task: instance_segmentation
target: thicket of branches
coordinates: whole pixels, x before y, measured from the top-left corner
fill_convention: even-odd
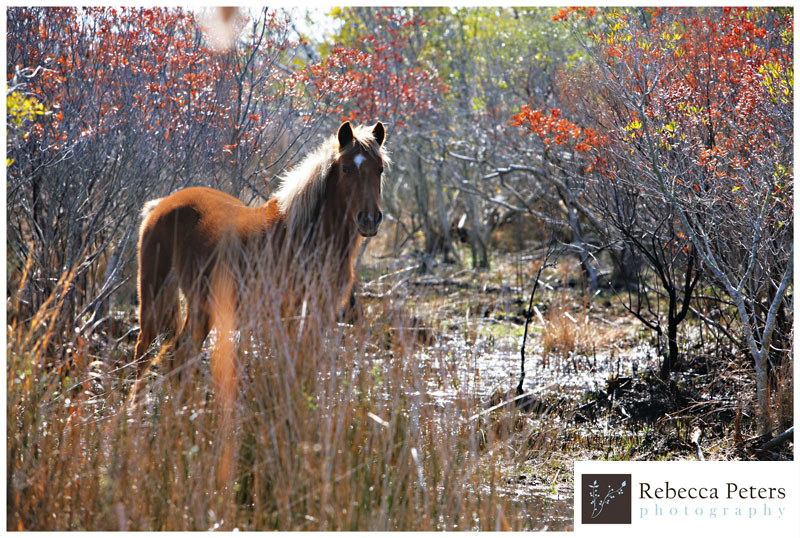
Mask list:
[[[132,278],[130,261],[134,259],[139,212],[144,202],[193,184],[220,188],[250,202],[267,199],[277,176],[315,143],[320,127],[338,122],[349,102],[370,103],[378,110],[358,109],[360,121],[389,116],[405,117],[417,110],[425,110],[437,77],[417,69],[386,69],[386,62],[401,63],[386,47],[378,53],[339,47],[322,61],[297,61],[297,47],[308,45],[300,36],[290,37],[290,20],[286,14],[265,9],[251,20],[234,21],[241,36],[226,50],[213,49],[197,15],[177,9],[125,9],[21,8],[8,11],[8,71],[9,131],[7,168],[8,254],[12,282],[25,282],[20,294],[24,312],[33,312],[54,293],[61,275],[70,274],[62,315],[82,333],[108,321],[108,304],[121,285]],[[378,105],[386,92],[396,92],[390,107]],[[398,27],[406,21],[398,19],[391,23]]]
[[[742,359],[751,361],[757,376],[759,422],[762,434],[771,429],[769,375],[791,361],[793,223],[793,18],[790,10],[770,9],[531,9],[418,10],[415,14],[426,22],[406,29],[412,60],[435,67],[447,88],[431,111],[408,124],[393,141],[404,150],[397,156],[392,193],[387,203],[409,242],[422,233],[415,246],[428,265],[432,257],[452,262],[455,240],[467,241],[473,267],[491,266],[494,232],[502,226],[518,229],[519,246],[537,244],[519,225],[527,218],[554,226],[567,251],[579,258],[589,288],[612,287],[627,309],[655,334],[663,356],[660,376],[666,380],[679,367],[680,341],[687,339],[686,319],[698,319]],[[337,37],[356,43],[363,31],[374,31],[382,19],[370,9],[349,9],[334,13],[346,22]]]
[[[288,16],[267,9],[243,24],[241,36],[228,51],[212,49],[194,13],[171,9],[12,8],[8,10],[8,155],[7,182],[9,294],[20,294],[22,320],[52,295],[64,273],[71,273],[61,313],[82,333],[104,326],[119,288],[130,279],[139,209],[145,201],[189,185],[213,185],[251,202],[268,198],[275,178],[321,132],[343,119],[386,122],[395,163],[384,191],[385,211],[396,232],[391,243],[396,254],[409,247],[429,266],[439,261],[459,262],[457,240],[466,242],[472,267],[491,268],[496,229],[516,226],[519,248],[537,243],[524,232],[526,219],[556,228],[568,251],[578,257],[591,289],[612,286],[628,307],[663,343],[663,378],[679,367],[679,328],[693,315],[752,362],[757,374],[761,431],[770,430],[768,371],[791,359],[793,178],[793,20],[791,11],[769,9],[611,10],[497,9],[336,9],[331,15],[341,23],[332,41],[312,43],[295,34]]]

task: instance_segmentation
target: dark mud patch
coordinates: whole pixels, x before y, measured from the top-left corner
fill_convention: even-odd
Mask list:
[[[743,397],[754,393],[751,376],[744,372],[732,369],[730,361],[715,361],[709,360],[692,361],[684,371],[675,373],[669,381],[662,380],[652,368],[637,376],[610,376],[602,389],[586,392],[581,404],[575,410],[573,418],[578,423],[594,424],[601,421],[638,432],[640,441],[631,456],[636,459],[756,459],[789,460],[793,458],[792,442],[786,442],[772,450],[764,450],[764,446],[774,435],[757,436],[755,432],[755,412],[752,399]],[[778,428],[773,434],[780,434],[782,430]]]
[[[766,435],[757,435],[752,395],[754,391],[751,373],[736,367],[734,362],[704,358],[688,362],[683,371],[674,373],[668,381],[662,380],[652,367],[637,375],[609,374],[602,386],[576,397],[567,397],[550,394],[518,393],[514,389],[494,391],[485,401],[483,415],[511,411],[527,417],[548,416],[567,421],[577,430],[585,430],[584,438],[589,438],[599,430],[613,429],[626,432],[626,454],[616,454],[626,459],[647,460],[725,459],[764,460],[793,460],[793,434],[780,426]]]

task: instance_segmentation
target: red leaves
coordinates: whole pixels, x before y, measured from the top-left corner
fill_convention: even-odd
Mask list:
[[[281,87],[286,75],[279,75],[271,62],[252,62],[257,76],[270,83],[266,90],[254,91],[249,80],[242,85],[255,94],[247,103],[253,107],[232,112],[231,105],[239,99],[234,57],[215,54],[202,40],[194,17],[178,9],[124,9],[87,8],[83,10],[55,8],[18,8],[18,20],[30,20],[31,29],[18,25],[18,30],[9,34],[10,47],[25,63],[20,70],[42,64],[45,59],[52,64],[27,81],[26,90],[55,112],[42,120],[33,128],[42,152],[66,152],[72,146],[100,136],[128,137],[154,151],[165,145],[182,150],[192,144],[204,144],[203,155],[221,154],[222,147],[218,140],[231,140],[222,134],[241,124],[252,131],[241,138],[255,141],[268,124],[268,118],[256,106],[275,98],[271,86]],[[294,46],[277,29],[284,23],[274,16],[267,18],[265,35],[271,36],[259,45],[265,54]],[[185,138],[200,129],[204,136]]]
[[[583,139],[577,142],[575,149],[576,151],[585,153],[598,148],[608,143],[608,139],[600,135],[593,129],[589,127],[585,127],[583,130]]]
[[[524,105],[519,113],[513,116],[509,123],[512,125],[524,127],[538,136],[548,150],[554,145],[567,147],[569,145],[576,153],[587,155],[590,159],[585,169],[589,173],[599,167],[608,174],[606,158],[598,151],[608,143],[608,139],[589,127],[582,128],[562,117],[560,109],[551,109],[549,116],[540,109],[532,110],[528,105]]]
[[[290,86],[296,91],[304,85],[309,85],[315,100],[326,98],[333,102],[332,112],[341,114],[341,119],[391,118],[396,125],[403,126],[407,117],[423,113],[431,109],[439,96],[448,90],[433,67],[421,68],[403,57],[408,45],[407,31],[424,23],[419,17],[408,18],[379,10],[375,16],[382,24],[383,33],[364,35],[356,38],[353,46],[337,45],[323,61],[308,66],[294,76]]]
[[[589,128],[583,129],[562,117],[559,109],[551,109],[549,117],[540,110],[531,110],[528,105],[524,105],[519,113],[513,116],[509,124],[524,127],[530,131],[536,133],[548,149],[551,145],[564,145],[568,143],[574,143],[574,149],[582,154],[600,146],[603,142],[601,137],[593,130]]]
[[[616,126],[604,134],[614,140],[607,145],[593,138],[596,134],[584,129],[575,149],[577,153],[593,152],[601,156],[603,145],[612,150],[606,156],[623,161],[637,153],[646,154],[645,134],[654,142],[665,170],[674,165],[681,177],[672,179],[676,188],[687,198],[706,197],[712,204],[724,200],[742,208],[765,194],[767,177],[775,177],[774,183],[792,187],[793,168],[784,148],[793,145],[791,104],[793,99],[792,72],[793,20],[791,16],[766,8],[742,8],[698,10],[673,8],[658,9],[647,12],[649,23],[643,24],[636,17],[625,23],[619,11],[604,12],[593,35],[597,65],[613,83],[605,87],[604,102],[612,106],[594,111],[602,124]],[[548,143],[553,144],[554,117],[529,113],[514,117]],[[775,196],[776,203],[791,207],[790,193],[787,197]],[[613,94],[619,92],[618,87],[633,97],[627,103]]]
[[[520,113],[512,117],[511,124],[526,127],[537,134],[543,141],[547,148],[553,143],[560,145],[564,144],[569,138],[576,139],[580,133],[579,127],[560,117],[560,111],[556,109],[551,110],[550,116],[543,114],[541,110],[531,110],[526,104],[522,109]]]
[[[745,184],[754,184],[749,181],[741,182],[738,178],[751,176],[754,165],[762,166],[769,161],[780,161],[775,141],[774,110],[770,103],[763,72],[782,72],[791,66],[791,59],[785,56],[778,47],[771,47],[769,41],[764,41],[768,34],[765,14],[758,11],[752,12],[746,8],[723,9],[724,16],[714,19],[698,17],[686,26],[681,48],[682,54],[676,61],[678,72],[687,74],[683,78],[685,86],[677,98],[665,102],[667,109],[653,114],[667,114],[675,118],[676,130],[691,141],[690,146],[694,148],[693,163],[717,180],[715,184],[721,194],[737,192]],[[677,81],[666,79],[661,83],[666,90],[677,87]],[[713,144],[709,147],[709,131],[714,133]],[[755,156],[761,161],[760,165],[752,160]]]
[[[567,20],[570,13],[576,17],[582,16],[586,19],[590,19],[597,13],[597,9],[592,7],[587,8],[585,7],[570,7],[560,9],[557,14],[553,17],[552,21],[562,21]]]

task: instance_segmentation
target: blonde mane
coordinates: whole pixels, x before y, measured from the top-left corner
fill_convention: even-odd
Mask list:
[[[287,216],[286,221],[290,229],[305,229],[311,222],[314,212],[325,193],[326,181],[337,161],[345,153],[340,153],[337,136],[333,135],[324,141],[318,148],[307,155],[301,163],[284,174],[280,179],[280,183],[274,195],[281,213]],[[390,160],[385,148],[378,145],[372,132],[372,127],[358,126],[353,128],[353,133],[356,144],[352,145],[348,152],[364,151],[382,161],[384,167],[388,167]]]

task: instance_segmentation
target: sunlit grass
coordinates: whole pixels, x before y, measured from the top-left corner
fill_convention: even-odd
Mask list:
[[[67,274],[41,309],[24,316],[14,299],[9,305],[7,380],[7,517],[9,530],[500,530],[571,529],[571,462],[576,459],[692,458],[690,438],[697,421],[690,407],[653,423],[623,423],[600,395],[622,367],[629,368],[627,353],[640,342],[639,329],[617,313],[599,309],[580,288],[569,289],[561,268],[543,274],[547,284],[535,302],[544,312],[530,321],[526,386],[544,403],[538,412],[519,412],[509,405],[486,411],[491,391],[511,391],[518,371],[519,349],[526,294],[510,287],[485,291],[480,271],[437,275],[441,281],[461,280],[470,286],[416,286],[428,276],[407,272],[376,281],[393,270],[371,261],[373,280],[362,278],[360,313],[349,326],[310,306],[304,319],[277,313],[275,290],[250,288],[248,314],[238,319],[226,304],[206,347],[178,376],[159,365],[133,389],[132,342],[118,346],[102,334],[85,340],[64,320],[61,302],[71,278]],[[726,431],[720,431],[712,414],[702,419],[712,426],[702,444],[707,459],[737,458],[737,440],[751,436],[752,424],[743,418],[751,402],[745,397]],[[749,375],[734,364],[714,378],[726,383]],[[775,399],[791,413],[791,393],[780,393]],[[596,393],[575,389],[592,378]],[[675,377],[678,386],[695,379]],[[707,413],[726,412],[715,404]]]
[[[157,367],[133,389],[132,369],[115,368],[101,347],[82,342],[59,317],[59,292],[34,315],[35,324],[17,320],[8,330],[8,529],[20,530],[179,530],[237,529],[324,530],[531,529],[543,526],[542,505],[526,503],[506,493],[509,461],[505,446],[513,440],[470,418],[481,410],[483,402],[467,389],[444,401],[429,395],[430,386],[465,387],[457,368],[423,368],[416,354],[425,341],[413,328],[407,309],[389,299],[370,306],[354,325],[330,328],[309,318],[303,328],[274,314],[267,303],[268,289],[263,292],[258,316],[249,316],[232,339],[222,338],[226,324],[212,335],[213,348],[194,358],[179,377]]]

